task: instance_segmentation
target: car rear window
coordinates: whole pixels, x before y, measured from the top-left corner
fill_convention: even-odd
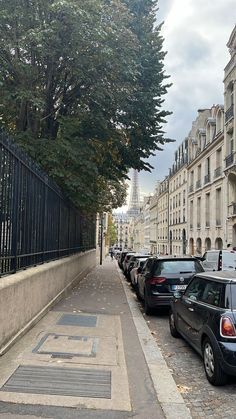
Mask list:
[[[236,265],[236,253],[223,253],[223,261],[224,265],[228,265],[226,266],[232,265],[232,267],[235,267]]]
[[[207,255],[206,260],[210,262],[216,262],[218,260],[219,252],[208,252]]]
[[[163,261],[159,260],[157,266],[156,264],[154,275],[159,275],[171,273],[176,273],[181,274],[188,273],[193,273],[202,272],[203,270],[202,266],[201,265],[198,261],[194,260],[173,260]]]
[[[232,309],[235,310],[236,310],[236,284],[231,284],[231,288],[232,302]]]

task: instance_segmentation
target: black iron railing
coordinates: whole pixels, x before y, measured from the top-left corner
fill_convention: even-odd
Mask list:
[[[196,189],[202,188],[201,187],[201,180],[197,180],[196,183]]]
[[[222,175],[222,167],[220,166],[216,168],[214,172],[214,178],[216,178]]]
[[[90,249],[95,248],[95,218],[85,217],[80,213],[66,200],[58,186],[40,169],[34,161],[30,158],[18,147],[12,141],[4,132],[0,132],[0,275],[13,273],[20,269],[28,267]]]
[[[232,103],[231,106],[226,110],[225,115],[225,122],[226,122],[234,116],[234,106]]]
[[[210,174],[206,174],[208,175],[205,175],[204,180],[204,184],[206,184],[210,182]]]
[[[226,167],[231,166],[229,165],[233,164],[234,160],[234,153],[230,153],[225,159],[225,161]]]

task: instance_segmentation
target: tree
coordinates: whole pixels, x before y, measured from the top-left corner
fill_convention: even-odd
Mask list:
[[[144,159],[148,157],[165,142],[161,126],[167,113],[161,110],[162,95],[166,93],[166,87],[162,83],[164,79],[162,44],[158,29],[154,29],[153,1],[95,0],[2,0],[0,14],[0,85],[2,90],[0,100],[0,119],[8,131],[13,132],[17,141],[48,173],[57,182],[72,201],[82,209],[92,212],[122,205],[125,198],[125,182],[129,168],[150,170],[150,166]]]
[[[117,236],[116,227],[114,223],[113,222],[111,214],[109,214],[108,219],[108,223],[106,239],[106,245],[110,247],[110,246],[114,246],[117,240]]]

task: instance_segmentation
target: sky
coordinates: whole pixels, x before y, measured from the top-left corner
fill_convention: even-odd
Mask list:
[[[167,119],[164,129],[167,138],[176,139],[174,143],[165,145],[163,151],[158,152],[156,156],[148,159],[154,168],[153,173],[143,172],[139,173],[139,181],[141,196],[153,193],[157,180],[161,180],[168,174],[168,170],[173,162],[174,152],[190,131],[193,121],[197,116],[197,110],[201,108],[209,108],[214,104],[223,104],[223,85],[224,69],[230,58],[226,45],[236,22],[236,4],[234,0],[159,0],[158,5],[157,22],[164,22],[161,33],[164,38],[163,50],[167,52],[164,63],[166,74],[170,75],[170,80],[173,84],[165,98],[164,109],[174,112]]]

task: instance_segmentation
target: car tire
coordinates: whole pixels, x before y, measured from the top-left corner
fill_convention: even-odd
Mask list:
[[[180,336],[180,335],[177,329],[176,328],[175,322],[174,315],[172,311],[173,310],[170,310],[169,315],[169,326],[171,335],[175,338],[179,338]]]
[[[151,315],[153,311],[153,310],[150,306],[148,302],[146,292],[144,294],[144,311],[146,315]]]
[[[204,367],[206,375],[207,378],[210,383],[215,386],[221,386],[227,383],[227,375],[223,370],[220,365],[219,361],[217,358],[216,350],[215,349],[209,338],[206,338],[203,343],[203,359]]]
[[[135,284],[135,289],[136,295],[138,300],[141,301],[142,299],[141,294],[140,296],[139,285],[138,284],[139,283]]]

